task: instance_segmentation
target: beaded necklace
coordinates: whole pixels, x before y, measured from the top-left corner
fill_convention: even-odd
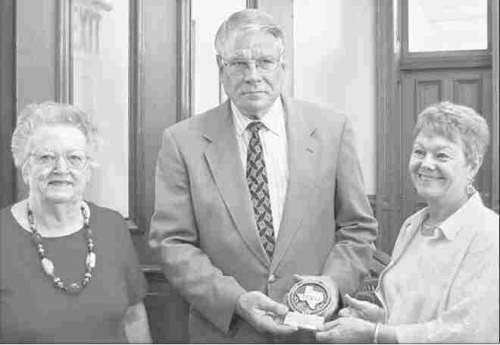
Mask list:
[[[87,240],[87,254],[85,262],[85,271],[80,282],[74,282],[67,286],[64,283],[61,278],[55,274],[54,264],[46,255],[46,251],[43,245],[42,238],[34,224],[34,218],[32,210],[29,204],[27,204],[27,212],[28,220],[30,225],[32,238],[38,253],[43,271],[52,281],[53,285],[58,289],[66,293],[74,295],[80,293],[82,289],[88,285],[92,278],[92,272],[95,267],[96,263],[95,245],[93,235],[89,225],[89,215],[86,209],[82,206],[80,207],[84,222],[85,236]]]

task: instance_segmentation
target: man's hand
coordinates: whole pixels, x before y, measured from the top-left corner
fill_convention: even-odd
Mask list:
[[[384,322],[385,314],[384,310],[378,306],[369,302],[356,299],[346,294],[343,299],[348,303],[348,307],[341,309],[338,314],[342,317],[350,317],[359,318],[373,322]]]
[[[327,323],[316,333],[316,340],[323,343],[369,343],[373,342],[374,338],[375,324],[365,320],[348,317],[342,317]]]
[[[331,306],[321,313],[319,316],[323,316],[327,321],[331,317],[338,308],[338,304],[339,292],[337,287],[333,280],[329,276],[311,275],[301,275],[295,274],[294,279],[298,282],[304,280],[314,280],[322,282],[326,287],[329,291],[331,297],[332,303],[331,301]],[[286,294],[285,297],[286,299]]]
[[[236,313],[248,322],[259,332],[268,332],[277,335],[286,335],[297,331],[297,327],[288,326],[281,323],[288,310],[286,306],[273,300],[259,291],[251,291],[243,294],[238,299],[236,307]]]

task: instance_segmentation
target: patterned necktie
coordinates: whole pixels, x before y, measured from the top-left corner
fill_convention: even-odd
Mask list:
[[[269,192],[268,180],[261,141],[258,133],[260,129],[264,127],[263,123],[259,121],[254,121],[249,124],[247,128],[251,134],[247,154],[247,162],[246,177],[251,196],[258,231],[263,246],[270,259],[272,258],[275,246],[275,240],[272,213]]]

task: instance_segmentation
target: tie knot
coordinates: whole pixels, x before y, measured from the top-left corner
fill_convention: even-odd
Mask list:
[[[261,129],[266,126],[260,121],[254,121],[250,123],[249,123],[247,127],[248,130],[253,133],[258,133],[260,129]]]

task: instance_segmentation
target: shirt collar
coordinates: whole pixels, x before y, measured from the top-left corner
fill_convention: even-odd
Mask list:
[[[480,196],[478,192],[477,192],[469,198],[469,200],[437,227],[442,235],[449,240],[455,239],[461,229],[466,227],[472,223],[474,223],[475,216],[478,214],[478,210],[484,207],[483,203]],[[422,222],[426,217],[422,217]],[[425,216],[427,213],[425,211]]]
[[[260,120],[265,126],[269,130],[274,134],[280,136],[285,134],[285,126],[284,111],[280,96],[278,97],[273,104],[269,110]],[[233,115],[236,131],[238,136],[243,135],[249,123],[255,121],[242,114],[231,100],[231,108]]]

